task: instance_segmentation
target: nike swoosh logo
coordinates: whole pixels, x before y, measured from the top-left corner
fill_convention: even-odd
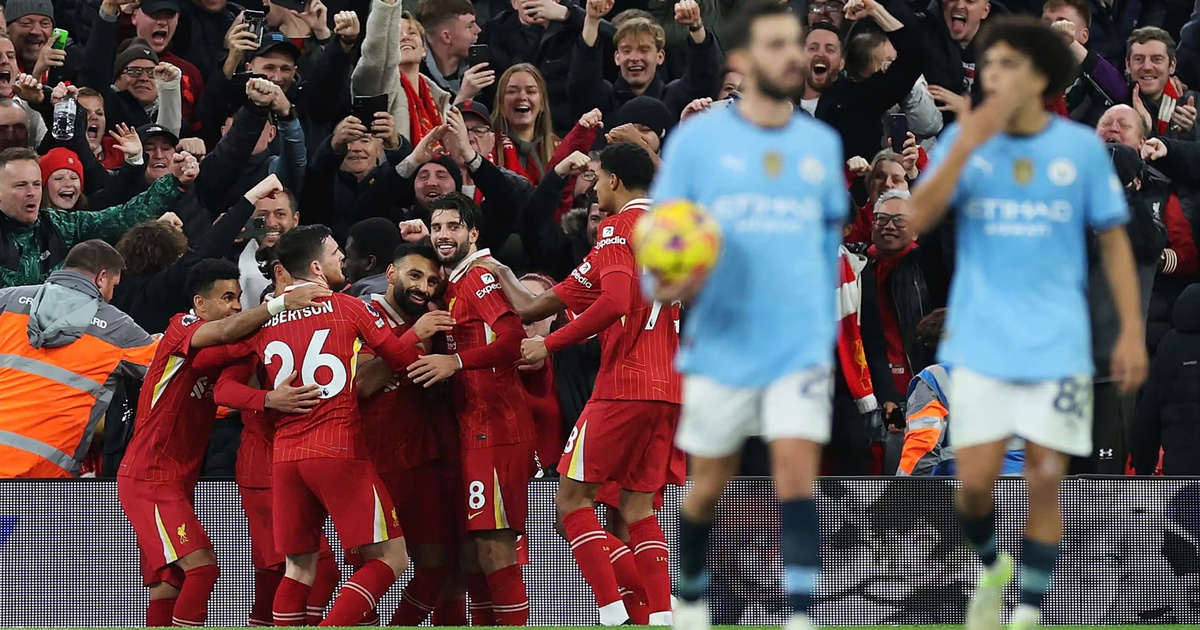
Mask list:
[[[483,513],[484,512],[480,511],[478,512],[472,513],[468,515],[468,520],[472,520]]]

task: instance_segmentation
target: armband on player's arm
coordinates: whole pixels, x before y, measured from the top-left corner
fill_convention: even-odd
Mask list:
[[[497,336],[493,342],[484,346],[464,351],[455,355],[459,360],[464,370],[497,368],[508,368],[521,360],[521,342],[526,336],[519,317],[510,311],[501,315],[491,327]]]
[[[628,274],[615,272],[604,275],[601,279],[601,295],[596,301],[574,320],[546,337],[546,348],[549,353],[553,354],[567,347],[578,344],[609,327],[629,311],[636,280]]]

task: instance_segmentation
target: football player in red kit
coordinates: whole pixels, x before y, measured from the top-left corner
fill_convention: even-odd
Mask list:
[[[582,574],[594,591],[603,625],[620,625],[635,617],[642,622],[643,610],[630,610],[641,596],[622,599],[619,586],[634,594],[644,587],[645,620],[652,625],[671,624],[670,581],[665,538],[654,512],[655,497],[670,479],[671,465],[678,462],[672,442],[680,411],[681,382],[672,365],[678,346],[679,305],[648,304],[641,295],[638,271],[630,244],[635,223],[652,205],[646,194],[655,173],[654,162],[644,149],[628,142],[606,146],[599,156],[596,190],[601,209],[609,215],[600,225],[595,246],[569,278],[552,289],[535,297],[517,284],[510,271],[498,269],[505,291],[526,321],[537,320],[567,306],[579,316],[544,339],[532,338],[522,342],[524,360],[534,363],[560,349],[600,334],[601,366],[592,396],[570,435],[558,469],[561,476],[556,502],[559,520]],[[628,526],[633,567],[624,543],[600,526],[593,505],[602,483],[612,480],[621,487],[619,511]]]
[[[192,312],[174,316],[158,346],[140,395],[134,433],[117,476],[118,499],[137,536],[144,585],[150,588],[147,626],[203,625],[207,617],[207,605],[219,574],[212,546],[193,509],[194,491],[215,419],[216,406],[211,393],[221,367],[230,360],[226,344],[252,334],[273,315],[292,308],[312,307],[314,299],[330,296],[328,289],[314,286],[243,313],[241,309],[238,266],[223,260],[203,260],[191,269],[185,285],[194,305]]]
[[[414,575],[404,588],[400,604],[391,619],[389,626],[419,626],[436,607],[457,540],[453,533],[460,529],[451,515],[444,490],[457,491],[444,487],[436,425],[455,422],[447,385],[430,390],[415,384],[377,358],[363,357],[357,377],[364,430],[371,458],[396,506],[414,566]],[[372,294],[366,298],[398,337],[413,328],[421,339],[429,339],[439,328],[455,324],[448,312],[428,310],[442,280],[440,263],[432,246],[406,243],[399,246],[386,273],[389,284],[386,293]]]
[[[265,371],[256,357],[247,357],[223,370],[214,390],[216,404],[240,410],[243,429],[237,455],[235,476],[243,511],[247,518],[255,588],[249,619],[250,627],[275,626],[272,611],[274,597],[285,571],[285,556],[276,549],[273,531],[272,494],[272,444],[275,420],[269,412],[290,413],[307,413],[320,401],[318,388],[314,385],[291,386],[296,376],[284,380],[274,391],[262,391],[259,387],[266,379]],[[309,593],[306,619],[286,620],[290,623],[320,624],[329,601],[341,580],[341,573],[327,541],[323,536],[316,578]],[[267,261],[273,269],[275,291],[270,297],[282,296],[286,287],[292,284],[291,278],[277,261]]]
[[[486,577],[482,577],[465,557],[468,592],[473,602],[490,602],[495,622],[501,625],[525,625],[530,610],[517,554],[517,536],[525,532],[529,480],[534,471],[534,442],[533,419],[523,394],[517,367],[525,331],[492,274],[474,264],[491,253],[476,248],[481,211],[471,199],[459,193],[448,193],[431,203],[431,236],[440,261],[448,272],[445,300],[456,323],[446,337],[447,354],[425,356],[409,367],[408,376],[413,382],[427,386],[450,378],[460,431],[467,528],[475,544],[478,567]],[[486,611],[472,605],[473,612],[486,619]]]
[[[341,589],[322,625],[353,626],[363,620],[407,566],[407,553],[395,508],[366,451],[354,382],[358,351],[362,344],[372,348],[395,369],[403,369],[419,357],[417,334],[411,331],[401,338],[392,335],[381,315],[359,300],[343,294],[335,294],[311,308],[272,317],[257,334],[239,345],[244,354],[257,355],[265,366],[268,383],[280,384],[295,370],[301,384],[319,386],[321,402],[308,414],[277,416],[273,448],[273,511],[276,548],[286,556],[285,576],[276,592],[274,611],[276,618],[285,621],[304,617],[309,589],[315,578],[323,524],[330,515],[345,549],[357,547],[367,561]],[[342,268],[344,256],[326,227],[312,224],[285,232],[275,247],[275,255],[296,282],[285,293],[312,283],[324,287],[344,283]]]

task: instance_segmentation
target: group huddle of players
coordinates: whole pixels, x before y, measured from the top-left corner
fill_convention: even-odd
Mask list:
[[[402,244],[387,272],[388,290],[361,300],[329,289],[344,284],[342,251],[324,226],[303,226],[285,233],[274,247],[275,295],[256,309],[241,311],[238,267],[227,261],[203,261],[188,278],[194,309],[174,317],[162,338],[142,390],[133,438],[118,473],[118,498],[137,536],[143,581],[150,591],[147,626],[202,626],[219,572],[212,545],[195,513],[194,490],[218,406],[239,410],[244,425],[236,477],[248,523],[255,574],[255,597],[249,625],[353,625],[378,622],[377,604],[413,559],[414,571],[390,625],[416,626],[433,614],[435,624],[467,625],[466,594],[474,625],[525,625],[530,609],[518,557],[519,537],[525,534],[529,478],[536,472],[534,423],[517,366],[541,367],[552,351],[598,336],[603,353],[594,393],[568,440],[559,468],[558,524],[596,595],[603,622],[671,622],[667,546],[653,509],[665,483],[683,481],[682,455],[671,444],[679,414],[680,379],[671,367],[678,344],[679,307],[645,303],[629,243],[634,223],[650,206],[645,196],[656,167],[647,153],[633,144],[611,145],[601,156],[597,188],[601,209],[612,215],[598,228],[604,236],[568,280],[538,296],[527,291],[510,270],[476,247],[481,212],[471,199],[455,192],[434,201],[428,242]],[[325,612],[342,575],[322,528],[330,516],[354,572]],[[527,338],[521,321],[535,321],[565,309],[578,316],[546,338]],[[621,523],[625,542],[601,528],[593,506],[599,493]],[[270,177],[246,195],[248,203],[283,191]]]

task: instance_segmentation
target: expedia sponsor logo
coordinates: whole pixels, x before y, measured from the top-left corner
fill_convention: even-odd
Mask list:
[[[588,289],[593,289],[593,283],[585,275],[590,271],[592,266],[590,262],[584,261],[581,265],[572,271],[571,277]]]
[[[621,236],[612,236],[597,241],[594,247],[594,249],[598,251],[607,246],[612,245],[628,245],[628,240]]]
[[[493,292],[502,290],[501,285],[497,283],[489,284],[476,292],[477,298],[482,299],[488,295]]]

